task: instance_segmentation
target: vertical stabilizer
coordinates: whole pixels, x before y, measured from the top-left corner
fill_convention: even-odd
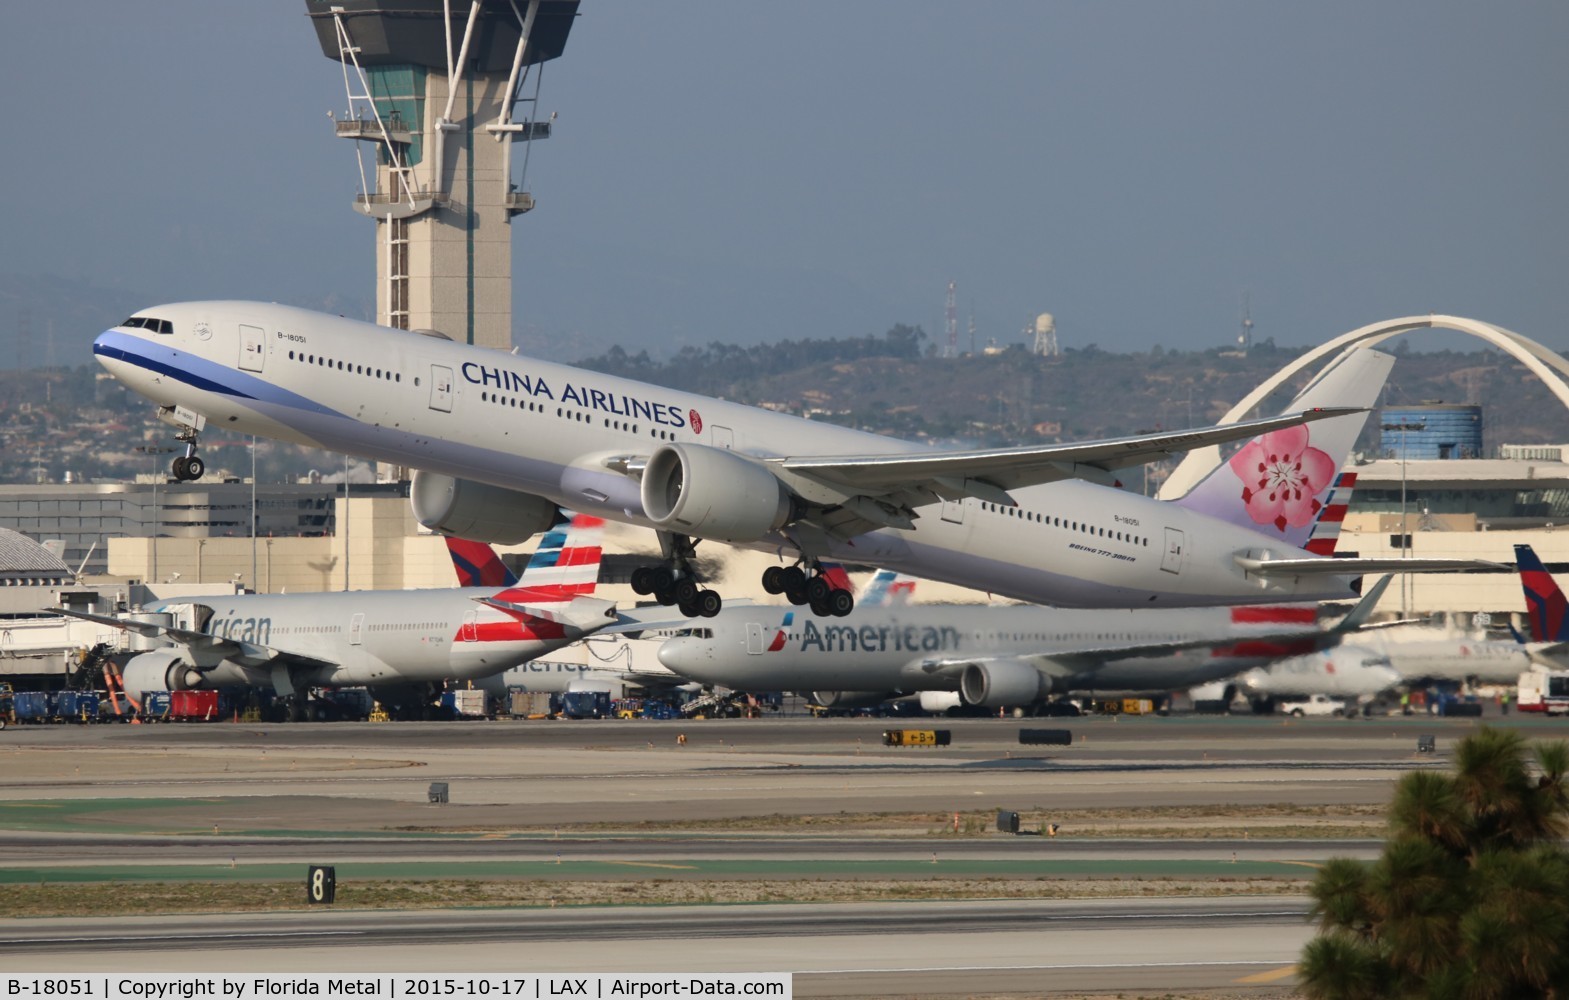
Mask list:
[[[1569,641],[1569,602],[1530,545],[1518,544],[1515,548],[1519,573],[1526,603],[1528,626],[1531,640],[1541,642],[1558,642]]]
[[[533,601],[549,599],[569,600],[573,596],[592,595],[597,585],[602,554],[603,519],[583,514],[573,514],[567,524],[552,529],[546,533],[517,582],[517,587],[530,593]]]
[[[485,587],[505,587],[514,585],[518,578],[507,568],[491,545],[445,535],[445,541],[451,557],[459,586],[464,588]]]
[[[1251,440],[1183,497],[1171,502],[1305,549],[1331,492],[1337,473],[1346,463],[1370,413],[1361,412],[1267,433]],[[1389,355],[1363,348],[1341,356],[1286,408],[1287,413],[1326,407],[1356,407],[1371,411],[1395,360]]]

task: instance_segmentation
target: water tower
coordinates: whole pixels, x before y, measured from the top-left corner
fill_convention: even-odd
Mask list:
[[[561,55],[578,10],[578,0],[305,0],[324,55],[343,64],[348,113],[335,117],[336,135],[356,141],[361,187],[353,207],[376,222],[378,322],[403,329],[436,329],[457,341],[502,349],[511,348],[511,219],[533,207],[533,198],[521,187],[530,141],[548,137],[551,123],[538,120],[538,87],[544,62]]]

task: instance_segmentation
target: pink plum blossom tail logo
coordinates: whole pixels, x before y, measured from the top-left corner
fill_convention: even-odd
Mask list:
[[[696,434],[701,434],[703,426],[702,420],[699,414],[695,409],[690,409],[688,416],[688,421],[695,435]]]
[[[1322,505],[1317,497],[1333,482],[1337,465],[1327,453],[1311,445],[1308,427],[1297,426],[1268,433],[1252,440],[1230,459],[1229,466],[1243,483],[1241,497],[1248,515],[1255,523],[1271,525],[1284,534],[1288,527],[1302,527],[1312,523]]]

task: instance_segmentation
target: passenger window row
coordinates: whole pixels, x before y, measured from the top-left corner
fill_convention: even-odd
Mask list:
[[[981,500],[980,508],[1011,517],[1020,518],[1051,526],[1093,535],[1148,548],[1149,542],[1147,538],[1075,521],[1065,521],[1059,517],[1049,516],[1037,511],[1031,511],[1018,507],[1011,507]]]
[[[401,382],[401,373],[390,370],[349,363],[342,360],[330,359],[312,354],[290,350],[288,354],[290,360],[390,381]]]
[[[481,401],[507,407],[541,413],[545,412],[543,405],[531,400],[491,393],[487,390],[481,392]],[[586,423],[591,421],[591,414],[566,407],[557,406],[556,417]],[[639,432],[639,424],[603,417],[603,426],[608,429],[622,431],[635,434]],[[650,436],[666,440],[675,440],[675,435],[671,432],[656,428],[651,428]]]

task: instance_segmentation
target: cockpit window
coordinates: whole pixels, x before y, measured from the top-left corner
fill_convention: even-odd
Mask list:
[[[146,329],[157,334],[173,334],[173,327],[171,321],[146,317],[133,316],[122,323],[122,327]]]

